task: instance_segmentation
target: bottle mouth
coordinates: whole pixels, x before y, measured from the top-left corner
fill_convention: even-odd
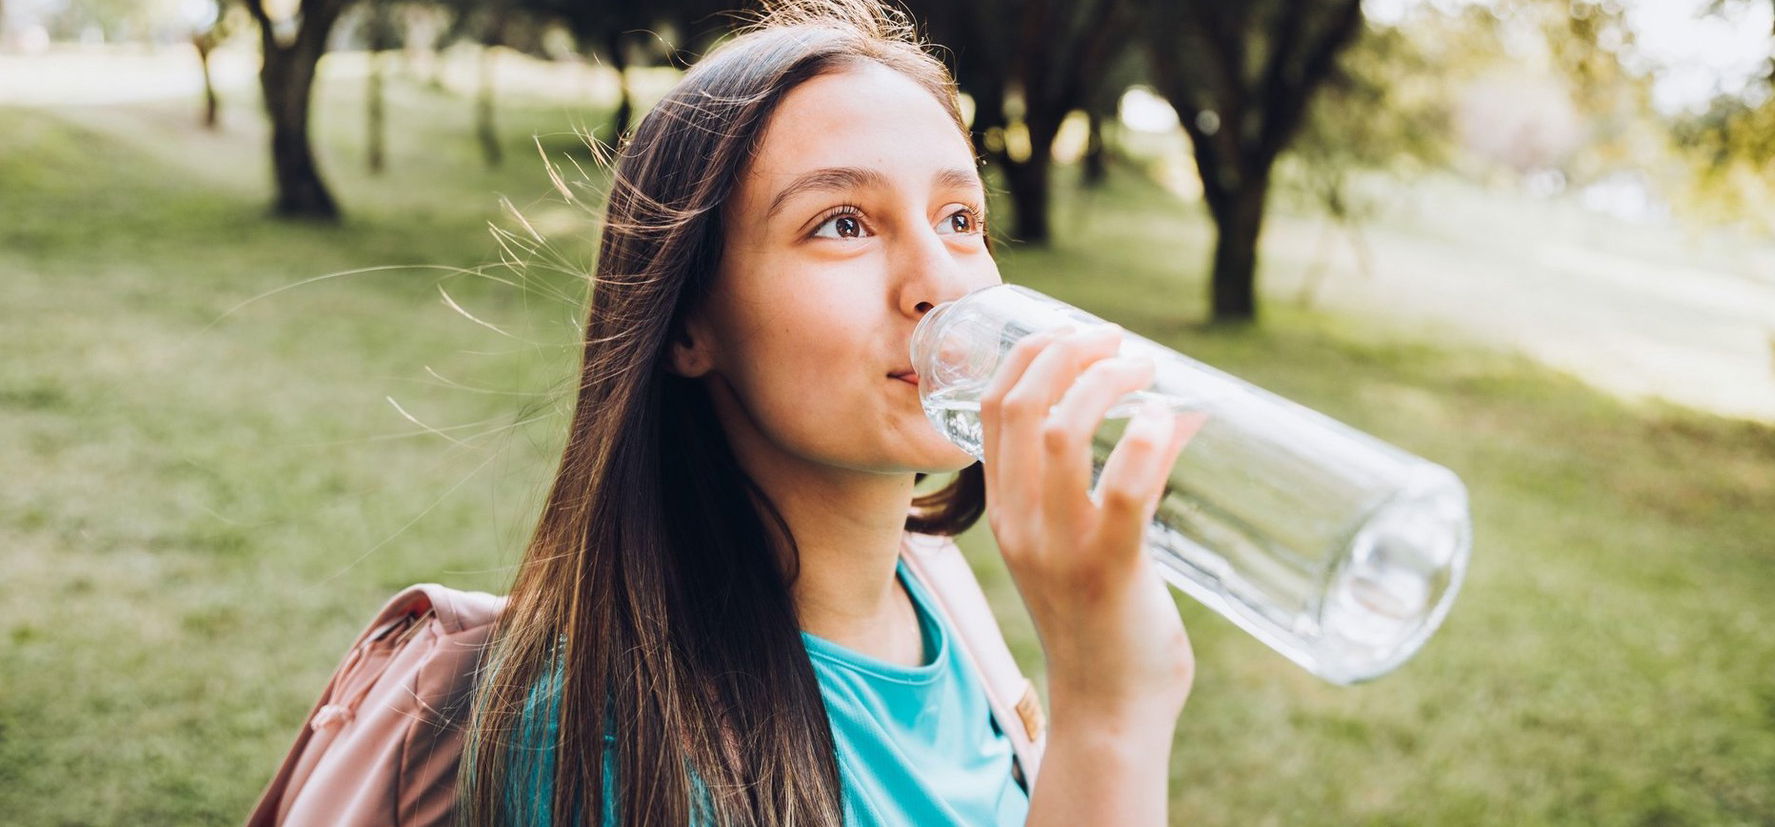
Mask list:
[[[939,340],[939,330],[943,318],[958,300],[952,300],[940,303],[926,313],[917,323],[909,341],[910,361],[914,372],[922,378],[934,375],[932,360],[936,350],[936,344]]]

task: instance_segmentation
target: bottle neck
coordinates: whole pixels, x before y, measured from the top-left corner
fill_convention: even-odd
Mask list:
[[[922,317],[914,329],[910,342],[910,358],[913,369],[921,378],[921,383],[926,377],[935,376],[934,363],[937,347],[941,339],[944,320],[959,300],[952,300],[937,304]]]

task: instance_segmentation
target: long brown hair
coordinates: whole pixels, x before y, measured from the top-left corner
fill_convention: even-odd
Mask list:
[[[694,813],[724,825],[827,825],[842,821],[841,788],[829,721],[799,631],[789,585],[796,575],[797,547],[781,515],[736,462],[702,383],[666,371],[666,354],[687,313],[706,297],[724,246],[720,214],[778,102],[800,83],[866,60],[885,65],[924,85],[948,111],[973,151],[952,77],[921,45],[907,15],[869,0],[769,2],[761,17],[693,66],[618,149],[586,318],[579,390],[562,458],[512,587],[477,688],[461,781],[460,813],[470,825],[522,820],[527,796],[552,787],[551,810],[556,824],[614,809],[625,824],[683,825]],[[912,532],[952,535],[968,529],[984,512],[984,479],[976,463],[939,490],[914,498],[905,526]],[[554,694],[559,734],[553,744],[534,744],[525,706],[540,681]],[[605,731],[614,732],[614,802],[603,801]],[[538,748],[554,750],[553,778],[522,778]]]

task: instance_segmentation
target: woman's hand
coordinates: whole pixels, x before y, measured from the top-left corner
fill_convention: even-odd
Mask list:
[[[1117,358],[1122,329],[1112,324],[1087,331],[1034,333],[1014,345],[981,399],[988,519],[1008,568],[1030,612],[1047,659],[1053,727],[1039,789],[1065,788],[1032,801],[1032,825],[1039,810],[1056,823],[1068,822],[1060,807],[1098,823],[1162,823],[1166,769],[1172,733],[1193,681],[1194,656],[1177,610],[1142,541],[1176,457],[1203,420],[1199,415],[1179,416],[1153,404],[1133,418],[1107,461],[1094,494],[1090,491],[1093,435],[1107,410],[1122,396],[1151,384],[1154,367],[1150,360]],[[1119,813],[1124,819],[1102,820],[1107,812]],[[1056,771],[1064,781],[1050,785]]]

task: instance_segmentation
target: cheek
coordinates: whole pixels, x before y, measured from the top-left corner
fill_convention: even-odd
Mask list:
[[[735,306],[743,311],[735,320],[730,341],[735,370],[750,375],[765,386],[820,384],[865,370],[862,359],[881,359],[867,353],[871,337],[878,337],[877,326],[883,323],[878,311],[862,296],[809,287],[801,290],[785,289],[739,297]],[[803,280],[785,278],[784,284],[798,284]]]
[[[914,387],[888,377],[888,372],[909,357],[896,350],[895,337],[909,335],[908,322],[897,318],[879,274],[865,260],[816,269],[778,269],[770,279],[754,279],[722,297],[727,312],[722,327],[724,370],[754,427],[779,450],[821,463],[850,468],[953,470],[971,463],[973,459],[942,438],[925,418]]]
[[[881,299],[811,287],[800,290],[787,290],[745,301],[752,311],[734,326],[729,350],[730,374],[760,427],[775,436],[813,449],[815,444],[854,439],[854,429],[875,426],[869,405],[876,404],[887,387],[888,354],[879,352],[887,338],[882,332]]]

